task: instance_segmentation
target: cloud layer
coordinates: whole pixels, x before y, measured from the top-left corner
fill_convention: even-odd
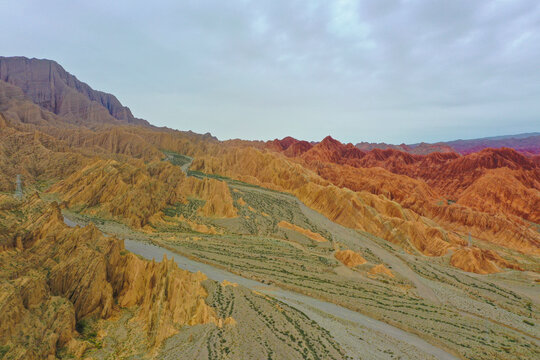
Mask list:
[[[540,3],[536,1],[448,1],[388,0],[366,1],[232,1],[161,1],[157,4],[135,1],[8,1],[0,0],[0,9],[5,16],[0,24],[2,54],[54,59],[95,88],[113,93],[137,115],[159,125],[202,132],[209,131],[221,138],[267,139],[289,135],[310,140],[320,139],[329,134],[343,141],[384,141],[398,143],[476,137],[540,130]]]

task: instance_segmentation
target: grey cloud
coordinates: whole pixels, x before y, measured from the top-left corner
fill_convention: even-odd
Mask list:
[[[540,73],[537,61],[540,56],[540,7],[538,1],[463,1],[396,0],[358,1],[269,0],[265,1],[160,1],[153,5],[139,1],[96,1],[87,3],[57,0],[45,3],[37,0],[14,2],[0,0],[1,13],[13,13],[0,24],[0,40],[6,55],[20,55],[53,58],[93,87],[114,93],[139,116],[157,124],[203,132],[209,131],[221,138],[270,138],[290,135],[307,139],[319,139],[329,133],[344,141],[378,141],[405,142],[428,141],[538,130]]]

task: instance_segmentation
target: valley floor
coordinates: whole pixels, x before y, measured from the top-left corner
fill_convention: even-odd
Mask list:
[[[414,335],[380,321],[331,303],[240,276],[208,264],[196,261],[149,242],[139,240],[123,239],[126,249],[149,260],[159,260],[165,256],[169,259],[173,258],[180,268],[193,272],[201,271],[211,279],[222,283],[226,281],[242,287],[236,290],[236,286],[226,287],[232,293],[241,292],[232,297],[236,299],[235,307],[242,297],[252,297],[258,295],[273,303],[282,306],[289,306],[299,311],[328,331],[331,336],[346,350],[348,359],[360,359],[364,358],[377,359],[399,358],[404,359],[457,359],[456,357]],[[174,358],[166,352],[172,351],[173,347],[165,345],[163,352],[163,358]],[[70,226],[76,226],[77,222],[65,217],[65,222]],[[215,305],[215,293],[211,291],[209,305]],[[239,322],[248,322],[254,320],[248,318],[244,312]],[[198,332],[192,329],[187,329],[177,337],[186,337],[186,333]],[[189,352],[193,352],[200,356],[200,352],[190,348]],[[223,289],[214,286],[212,290]],[[242,288],[253,290],[247,292]]]
[[[283,306],[287,305],[298,310],[328,332],[350,358],[438,358],[511,359],[534,358],[540,355],[540,335],[538,325],[539,288],[534,283],[535,273],[512,271],[489,275],[477,275],[463,272],[448,265],[448,258],[435,258],[406,253],[401,248],[371,235],[344,228],[305,206],[293,196],[226,179],[236,202],[242,203],[239,216],[231,219],[214,219],[195,216],[196,204],[183,205],[165,210],[165,221],[151,233],[137,232],[116,222],[66,211],[67,217],[78,222],[94,221],[102,231],[124,238],[127,249],[144,257],[160,259],[164,253],[175,258],[180,267],[193,271],[200,271],[217,281],[226,280],[261,294]],[[351,249],[361,254],[368,262],[354,268],[348,268],[335,259],[333,254],[336,249]],[[280,221],[285,221],[321,235],[329,241],[319,242],[292,230],[284,229],[276,224]],[[185,222],[176,221],[180,214],[214,231],[203,233],[186,228]],[[377,264],[384,264],[395,277],[369,272]]]

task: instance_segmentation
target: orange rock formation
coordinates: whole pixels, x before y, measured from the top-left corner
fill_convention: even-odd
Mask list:
[[[233,204],[233,200],[228,187],[225,182],[214,179],[207,178],[200,180],[193,177],[188,177],[181,183],[182,191],[185,196],[195,196],[206,201],[204,206],[199,211],[200,214],[207,217],[212,217],[231,218],[237,216],[237,211]]]
[[[161,218],[161,210],[167,206],[180,202],[185,202],[187,197],[195,197],[205,200],[205,204],[200,210],[201,215],[220,217],[233,217],[237,215],[229,189],[224,182],[213,179],[205,179],[201,180],[191,177],[186,177],[180,168],[167,162],[157,161],[146,164],[141,161],[120,162],[115,160],[98,160],[53,186],[49,192],[60,193],[68,206],[84,206],[89,213],[97,213],[102,212],[125,219],[131,226],[142,228],[152,221]]]
[[[380,274],[388,276],[392,278],[394,278],[395,277],[391,270],[387,268],[384,264],[380,264],[375,266],[370,269],[369,274],[374,275]]]
[[[295,231],[317,242],[324,242],[328,240],[326,239],[319,234],[303,228],[294,224],[289,223],[285,221],[280,221],[277,226],[287,229]]]
[[[25,218],[21,223],[17,217],[6,218],[11,223],[1,223],[10,227],[13,247],[0,252],[1,269],[0,286],[0,343],[9,342],[11,355],[27,359],[42,359],[55,355],[58,348],[66,346],[76,351],[85,345],[76,339],[75,322],[89,316],[107,319],[117,311],[118,307],[134,307],[143,328],[147,330],[147,339],[149,346],[157,346],[165,339],[178,331],[178,325],[189,324],[222,323],[213,310],[204,301],[207,294],[201,284],[206,277],[199,273],[193,274],[178,268],[174,262],[166,259],[159,263],[142,260],[124,250],[122,241],[112,237],[105,237],[92,225],[82,228],[70,228],[65,225],[57,203],[47,205],[34,195],[23,204],[18,203],[1,211],[23,213]],[[24,341],[26,334],[29,341]]]
[[[268,187],[273,189],[291,192],[308,206],[320,212],[337,223],[353,228],[370,232],[393,242],[405,244],[409,238],[418,249],[427,255],[442,255],[454,244],[461,244],[462,240],[452,234],[446,233],[442,228],[429,225],[417,214],[400,206],[397,202],[390,200],[383,195],[374,195],[367,192],[355,192],[348,189],[334,186],[310,170],[281,156],[251,148],[233,148],[223,152],[218,156],[196,158],[192,165],[193,169],[205,172],[219,174]]]
[[[348,267],[352,268],[359,265],[366,263],[366,260],[358,253],[348,249],[344,250],[336,251],[334,255],[336,259]]]
[[[471,248],[463,248],[456,251],[452,254],[450,262],[452,265],[463,270],[480,274],[487,274],[500,272],[504,268],[519,270],[523,270],[520,267],[505,260],[494,251],[475,247]]]

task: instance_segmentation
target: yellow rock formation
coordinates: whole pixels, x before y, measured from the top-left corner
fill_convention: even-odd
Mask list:
[[[237,283],[231,282],[225,279],[225,280],[222,281],[221,285],[224,286],[228,286],[237,287],[238,285]]]
[[[367,262],[362,256],[358,253],[348,249],[349,250],[344,250],[336,251],[334,254],[335,258],[341,262],[348,267],[352,268],[356,266],[361,265]]]
[[[209,217],[233,217],[237,215],[229,189],[225,182],[213,179],[206,179],[200,180],[193,177],[186,177],[180,168],[167,162],[159,161],[146,164],[142,161],[134,160],[127,162],[121,162],[114,160],[97,160],[54,186],[48,191],[62,194],[62,198],[68,206],[83,206],[88,213],[103,213],[125,219],[128,224],[137,228],[142,228],[146,225],[161,218],[161,209],[179,202],[185,202],[187,197],[196,197],[205,201],[204,206],[198,211],[201,215]]]
[[[391,270],[387,268],[384,264],[380,264],[375,266],[370,269],[369,274],[374,275],[380,274],[388,276],[392,278],[394,278],[394,275]]]
[[[58,204],[45,205],[37,196],[32,196],[24,202],[0,211],[22,213],[24,218],[22,222],[16,217],[2,217],[0,225],[14,230],[7,235],[18,240],[9,242],[11,249],[0,252],[0,279],[12,279],[0,281],[0,339],[10,339],[10,354],[17,354],[18,358],[41,359],[56,355],[57,348],[66,347],[81,354],[82,344],[75,339],[75,321],[91,316],[107,319],[117,312],[118,307],[130,307],[136,310],[136,317],[146,331],[148,346],[157,346],[165,339],[178,331],[178,326],[211,323],[218,325],[224,323],[204,301],[207,293],[200,283],[207,278],[199,273],[193,274],[178,268],[174,261],[165,259],[159,263],[143,260],[124,250],[123,241],[102,235],[95,226],[69,228],[65,225]],[[25,335],[32,340],[25,343]],[[13,251],[17,243],[20,250]]]
[[[189,226],[191,229],[197,232],[208,234],[217,234],[218,232],[213,226],[209,225],[201,224],[185,218],[182,214],[181,216],[175,218]]]
[[[158,345],[165,339],[178,332],[177,325],[185,324],[190,325],[210,323],[219,323],[215,311],[203,302],[207,294],[201,283],[207,277],[200,273],[192,273],[179,269],[174,260],[167,260],[166,256],[160,263],[142,260],[130,253],[123,256],[115,253],[110,257],[115,260],[111,265],[117,270],[113,272],[110,280],[117,294],[118,304],[122,307],[138,306],[138,317],[147,328],[150,337],[151,345]],[[119,250],[118,246],[115,250]]]
[[[68,176],[87,162],[86,158],[80,154],[73,151],[63,142],[53,138],[50,136],[38,131],[19,132],[9,128],[1,130],[0,139],[0,191],[14,191],[15,187],[14,179],[17,174],[21,175],[24,189],[34,184],[39,181],[49,181],[52,179],[60,179]]]
[[[391,213],[395,212],[395,203],[391,203],[391,201],[369,193],[360,193],[330,185],[322,186],[313,183],[309,183],[299,189],[295,193],[307,206],[322,213],[330,219],[345,226],[369,232],[394,243],[406,245],[406,238],[425,255],[434,256],[444,255],[452,245],[448,241],[456,242],[460,241],[440,228],[427,225],[422,218],[413,212],[405,209],[398,212],[401,217],[395,217],[378,212],[375,208],[384,209],[390,209]]]
[[[233,200],[226,182],[214,179],[206,178],[202,180],[192,177],[187,177],[180,186],[183,195],[187,197],[191,195],[206,201],[204,206],[199,211],[200,215],[210,217],[231,218],[237,216],[237,211],[233,204]]]
[[[313,232],[307,229],[305,229],[299,226],[289,223],[285,221],[280,221],[278,224],[279,227],[295,231],[317,242],[323,242],[328,241],[318,233]]]

